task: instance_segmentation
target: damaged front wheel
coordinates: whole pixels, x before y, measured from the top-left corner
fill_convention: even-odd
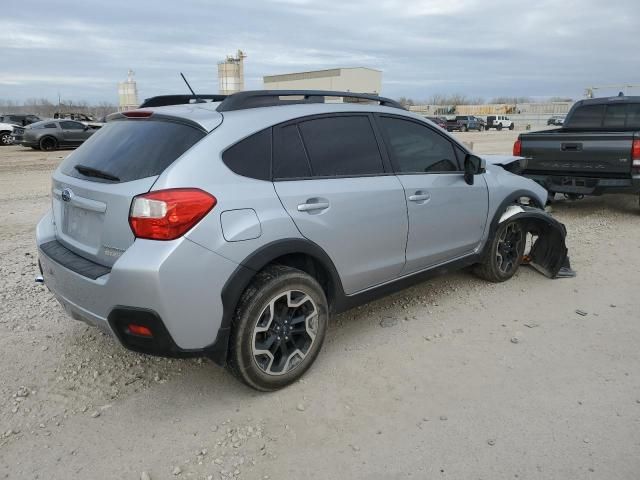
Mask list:
[[[524,253],[526,241],[526,233],[520,221],[507,221],[499,226],[492,240],[487,254],[484,261],[476,266],[475,271],[476,275],[488,281],[495,282],[503,282],[511,278],[517,271],[521,262]]]

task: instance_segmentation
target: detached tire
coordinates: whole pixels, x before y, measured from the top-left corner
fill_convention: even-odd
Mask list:
[[[485,280],[496,283],[504,282],[514,276],[518,269],[523,256],[526,243],[526,233],[518,221],[511,221],[507,220],[499,226],[488,248],[488,251],[484,260],[481,264],[476,265],[474,272],[476,275]]]
[[[284,387],[298,380],[314,362],[322,346],[328,323],[328,303],[323,289],[315,279],[303,271],[286,266],[272,265],[258,273],[241,297],[232,321],[227,369],[242,382],[255,389],[262,391],[273,391]]]

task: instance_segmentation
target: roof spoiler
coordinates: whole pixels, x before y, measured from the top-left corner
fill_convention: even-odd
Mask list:
[[[227,98],[227,95],[211,94],[198,94],[197,98],[189,94],[180,94],[176,95],[166,95],[156,96],[145,99],[143,103],[138,108],[156,107],[196,103],[219,102]]]

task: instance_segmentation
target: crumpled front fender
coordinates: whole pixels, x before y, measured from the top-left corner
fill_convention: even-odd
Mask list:
[[[577,274],[571,269],[566,242],[566,236],[567,232],[565,226],[545,211],[537,208],[521,205],[514,205],[507,208],[499,220],[500,224],[506,221],[518,221],[527,233],[531,235],[533,240],[529,252],[525,254],[523,263],[528,264],[549,278],[560,278],[573,277]]]

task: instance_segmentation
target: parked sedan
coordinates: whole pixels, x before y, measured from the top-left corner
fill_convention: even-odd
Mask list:
[[[80,145],[94,133],[97,129],[83,124],[77,121],[65,120],[54,120],[50,121],[41,121],[25,127],[15,127],[13,131],[13,138],[14,144],[20,144],[26,147],[48,151],[66,147],[76,147]]]
[[[560,115],[554,115],[548,119],[547,124],[549,126],[553,125],[558,126],[563,126],[565,117]]]

